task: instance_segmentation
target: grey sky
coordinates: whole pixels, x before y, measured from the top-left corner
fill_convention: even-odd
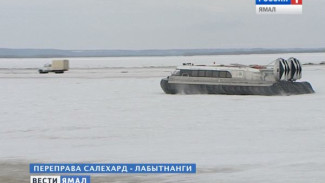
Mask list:
[[[325,47],[325,0],[303,0],[303,15],[255,15],[255,0],[0,0],[0,48],[47,48],[70,49],[154,49],[193,48],[255,48],[259,47],[268,48],[284,48],[301,47],[306,48]]]

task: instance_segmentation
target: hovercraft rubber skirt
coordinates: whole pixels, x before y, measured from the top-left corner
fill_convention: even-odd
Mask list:
[[[307,82],[300,82],[280,81],[270,86],[245,86],[223,85],[204,85],[184,84],[180,84],[168,83],[168,79],[166,78],[161,80],[161,87],[166,94],[215,94],[238,95],[265,95],[269,96],[274,95],[288,95],[307,94],[314,93],[312,86]]]

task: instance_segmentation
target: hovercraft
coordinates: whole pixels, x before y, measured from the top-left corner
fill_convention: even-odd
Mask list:
[[[302,66],[298,59],[294,58],[290,58],[287,60],[280,58],[272,62],[275,64],[266,66],[256,65],[251,65],[249,66],[236,64],[228,65],[195,65],[191,63],[185,63],[181,66],[177,67],[175,71],[169,76],[161,80],[160,86],[166,94],[216,94],[239,95],[287,95],[306,94],[315,93],[310,83],[305,81],[304,82],[296,81],[302,78]]]

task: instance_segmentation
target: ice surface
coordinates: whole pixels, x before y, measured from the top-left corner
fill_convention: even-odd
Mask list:
[[[34,69],[21,69],[25,68],[35,68],[43,63],[43,59],[0,59],[0,97],[0,158],[2,162],[17,160],[27,162],[57,162],[148,163],[197,163],[198,173],[194,175],[151,175],[145,179],[168,182],[324,182],[325,173],[325,66],[303,66],[303,79],[311,83],[317,93],[308,95],[284,96],[238,96],[216,95],[165,95],[161,89],[159,83],[161,78],[168,75],[174,66],[186,61],[201,64],[210,63],[214,60],[221,60],[221,63],[266,64],[279,57],[279,55],[229,55],[227,56],[122,58],[71,58],[71,71],[61,75],[53,74],[41,75]],[[305,62],[316,62],[325,60],[325,54],[308,54],[280,55],[284,58],[295,56]],[[114,181],[120,181],[123,177],[114,175]]]

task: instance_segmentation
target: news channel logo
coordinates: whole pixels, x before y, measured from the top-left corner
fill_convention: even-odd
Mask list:
[[[256,14],[302,14],[302,0],[256,0]]]
[[[39,176],[31,176],[30,179],[30,183],[91,183],[91,181],[90,176],[86,175],[76,176],[76,175],[58,176],[54,176],[46,175],[42,176],[38,175]]]

